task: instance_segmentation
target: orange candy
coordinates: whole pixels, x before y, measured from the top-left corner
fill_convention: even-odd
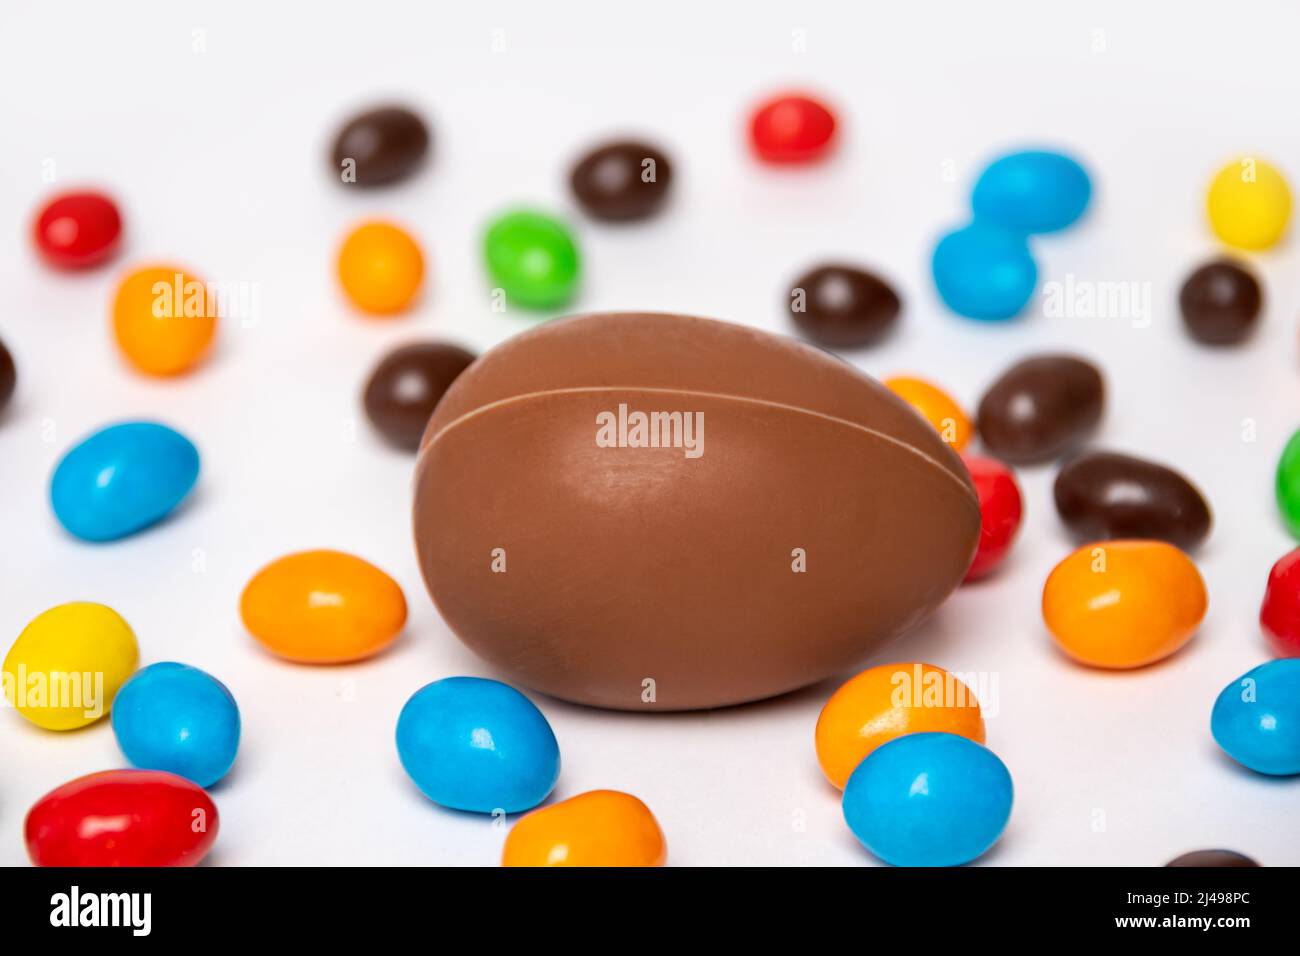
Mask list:
[[[420,289],[424,272],[424,261],[419,245],[406,231],[388,222],[367,222],[355,228],[346,238],[338,256],[338,274],[347,295],[358,308],[373,314],[391,314],[403,311],[412,303]]]
[[[823,707],[815,729],[815,744],[818,761],[828,780],[841,791],[854,770],[863,759],[881,745],[903,735],[924,732],[948,732],[984,744],[985,730],[978,699],[967,685],[940,667],[918,662],[885,664],[863,671],[842,685]]]
[[[909,404],[927,421],[954,450],[960,451],[970,442],[974,429],[970,418],[948,394],[928,381],[912,377],[894,377],[884,380],[884,385]]]
[[[1124,669],[1144,666],[1173,654],[1193,636],[1207,609],[1206,589],[1198,569],[1183,551],[1160,540],[1118,540],[1086,544],[1072,553],[1054,568],[1045,584],[1042,600],[1043,617],[1061,650],[1082,663],[1101,668]]]
[[[503,850],[502,865],[509,867],[568,866],[573,867],[639,867],[664,866],[667,855],[665,838],[654,815],[642,801],[626,792],[597,789],[534,811],[522,817],[508,834]]]
[[[359,660],[376,654],[395,640],[405,624],[408,609],[400,586],[382,570],[353,555],[333,550],[313,550],[286,555],[266,566],[253,577],[241,595],[240,614],[249,632],[273,654],[301,663],[328,664]]]
[[[166,376],[182,373],[198,362],[208,350],[216,331],[218,303],[202,281],[173,266],[162,265],[138,269],[126,275],[118,287],[112,310],[113,327],[118,344],[131,363],[147,374]]]

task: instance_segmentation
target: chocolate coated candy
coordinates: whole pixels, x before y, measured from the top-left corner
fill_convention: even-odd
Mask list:
[[[6,406],[15,389],[17,377],[15,364],[11,354],[1,340],[0,342],[0,411]]]
[[[338,133],[331,151],[335,174],[340,176],[343,182],[367,186],[387,184],[407,177],[419,167],[429,149],[430,137],[426,125],[418,115],[403,107],[389,106],[371,110],[354,116]]]
[[[958,585],[970,564],[980,532],[980,510],[967,470],[937,432],[898,398],[848,364],[812,347],[741,326],[678,315],[600,314],[551,322],[510,339],[468,368],[435,409],[416,465],[414,530],[423,578],[450,628],[509,679],[566,700],[623,710],[658,711],[716,707],[780,694],[842,672],[918,622]]]
[[[364,391],[364,406],[371,423],[391,444],[414,451],[419,447],[421,437],[437,403],[457,376],[475,360],[474,354],[454,345],[439,343],[419,343],[398,348],[385,356],[371,374]]]
[[[1191,337],[1205,344],[1218,345],[1235,344],[1245,339],[1254,327],[1260,310],[1262,297],[1258,281],[1247,269],[1230,261],[1224,260],[1206,264],[1191,274],[1183,286],[1180,295],[1180,307],[1185,325]]]
[[[789,308],[794,321],[804,335],[823,346],[849,348],[871,345],[880,340],[894,325],[900,309],[900,300],[892,288],[872,273],[849,266],[829,264],[815,268],[796,281],[790,293]]]
[[[986,447],[999,458],[1017,464],[1043,462],[1056,458],[1080,442],[1095,428],[1101,417],[1103,407],[1104,385],[1099,370],[1089,362],[1067,355],[1042,355],[1023,360],[1010,368],[985,393],[978,410],[978,431]]]
[[[1261,866],[1256,861],[1242,854],[1228,850],[1214,849],[1208,850],[1194,851],[1183,854],[1166,864],[1167,867],[1221,868],[1244,868]]]
[[[627,221],[645,218],[657,212],[665,202],[671,185],[672,169],[667,157],[657,149],[639,141],[619,141],[602,146],[587,154],[574,168],[571,174],[571,186],[579,202],[588,214],[598,219],[613,221]]]
[[[1085,540],[1132,538],[1164,540],[1186,550],[1199,544],[1209,532],[1212,521],[1210,509],[1200,492],[1183,476],[1170,468],[1132,456],[1106,452],[1086,453],[1067,463],[1059,473],[1054,488],[1056,507],[1063,521],[1078,538]]]

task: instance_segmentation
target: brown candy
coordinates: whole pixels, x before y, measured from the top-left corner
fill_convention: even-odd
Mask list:
[[[1252,859],[1235,851],[1214,849],[1189,852],[1178,857],[1166,864],[1167,867],[1232,868],[1260,867],[1258,863]]]
[[[894,326],[901,307],[899,297],[889,285],[872,273],[846,265],[827,264],[814,269],[797,280],[790,292],[789,307],[793,320],[804,335],[820,345],[835,348],[851,348],[868,346],[882,339]]]
[[[374,426],[391,444],[410,450],[416,450],[429,419],[439,401],[452,383],[476,359],[472,353],[453,345],[438,343],[421,343],[401,347],[386,355],[372,373],[365,387],[363,400],[367,415]]]
[[[590,152],[574,167],[570,178],[571,186],[579,202],[588,214],[598,219],[610,221],[629,221],[643,219],[659,211],[666,201],[671,186],[672,170],[666,155],[653,147],[639,141],[619,141],[602,146]]]
[[[1258,281],[1246,268],[1227,259],[1207,264],[1193,272],[1182,287],[1179,303],[1184,323],[1190,335],[1199,342],[1214,345],[1238,344],[1247,337],[1254,327],[1261,308],[1262,296]]]
[[[1055,459],[1085,439],[1101,420],[1105,387],[1099,370],[1089,362],[1069,355],[1042,355],[1023,360],[1006,371],[986,392],[978,407],[978,430],[985,446],[993,455],[1013,464],[1037,463]]]
[[[517,336],[487,353],[455,382],[430,420],[416,467],[414,525],[419,562],[429,590],[450,628],[511,681],[578,703],[628,710],[677,710],[716,707],[780,694],[843,672],[925,617],[965,576],[981,530],[978,501],[962,461],[930,426],[880,384],[818,349],[738,325],[665,314],[604,314],[554,321]]]
[[[1164,540],[1188,551],[1207,537],[1212,521],[1210,509],[1200,492],[1178,472],[1158,464],[1128,455],[1092,451],[1067,462],[1058,475],[1054,487],[1055,504],[1062,519],[1078,539],[1089,540],[1137,538]]]
[[[408,108],[387,105],[355,116],[346,123],[337,135],[332,150],[333,171],[343,182],[366,186],[384,185],[406,178],[420,166],[428,152],[430,141],[429,131],[422,119]]]
[[[16,388],[16,367],[11,354],[3,342],[0,342],[0,410],[4,409]]]

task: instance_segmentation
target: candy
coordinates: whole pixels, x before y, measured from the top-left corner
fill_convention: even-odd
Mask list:
[[[23,825],[29,858],[36,866],[83,867],[152,867],[195,866],[208,854],[218,834],[219,820],[216,806],[202,787],[171,773],[141,770],[110,770],[79,777],[44,795],[30,810]]]
[[[1285,525],[1293,536],[1300,539],[1300,430],[1297,430],[1287,442],[1280,457],[1276,473],[1275,486],[1276,499]]]
[[[969,567],[979,533],[979,508],[966,468],[935,431],[886,388],[824,351],[745,327],[675,314],[602,314],[547,322],[482,355],[437,406],[415,467],[414,536],[423,577],[449,628],[511,680],[569,701],[624,710],[657,711],[715,707],[778,694],[844,672],[896,634],[909,630],[957,586]]]
[[[49,493],[55,515],[67,531],[83,540],[101,542],[117,540],[156,524],[173,511],[193,489],[200,471],[199,453],[193,444],[179,432],[159,423],[140,421],[110,425],[91,434],[64,455],[53,472]]]
[[[885,379],[883,384],[906,402],[939,433],[944,442],[958,452],[969,443],[973,433],[973,426],[969,418],[956,402],[946,392],[929,382],[919,378],[901,376]]]
[[[1179,303],[1185,327],[1194,340],[1211,345],[1235,345],[1247,338],[1256,325],[1261,306],[1262,296],[1258,281],[1245,266],[1231,261],[1223,260],[1204,265],[1190,275],[1181,289]]]
[[[1224,688],[1216,700],[1211,715],[1211,732],[1218,745],[1237,762],[1258,773],[1277,776],[1300,775],[1300,658],[1291,657],[1274,660],[1254,668]]]
[[[25,718],[44,729],[61,731],[76,729],[92,724],[108,712],[119,690],[138,665],[138,646],[132,629],[120,615],[104,605],[86,602],[74,602],[51,607],[29,622],[13,644],[3,662],[3,689],[6,700]]]
[[[520,819],[507,835],[501,865],[509,867],[569,866],[574,867],[657,867],[666,864],[667,850],[664,835],[655,817],[642,801],[627,793],[597,789],[533,811]]]
[[[4,343],[0,340],[0,412],[4,409],[15,391],[17,379],[16,366],[11,354]]]
[[[1260,865],[1252,859],[1234,851],[1217,849],[1187,852],[1167,863],[1165,867],[1222,868],[1235,868],[1256,867]]]
[[[365,312],[377,315],[389,315],[404,311],[411,305],[419,292],[424,277],[424,260],[418,243],[401,228],[388,222],[372,221],[357,226],[347,236],[339,252],[337,265],[338,275],[345,292],[355,306]]]
[[[385,185],[399,181],[413,174],[424,162],[430,143],[429,131],[422,119],[415,112],[400,106],[384,106],[355,115],[340,130],[332,146],[331,157],[334,173],[345,184],[354,183],[361,186]]]
[[[1019,314],[1029,302],[1037,285],[1037,267],[1022,234],[991,224],[974,223],[944,236],[937,245],[932,258],[932,271],[937,290],[948,308],[961,315],[980,320],[1004,320]]]
[[[1074,223],[1086,211],[1091,195],[1091,184],[1087,173],[1077,161],[1064,154],[1045,151],[1025,151],[1002,156],[989,165],[980,176],[973,189],[972,204],[976,220],[1027,233],[1047,233],[1063,229]]]
[[[84,269],[100,265],[115,254],[121,242],[122,220],[116,204],[105,194],[93,191],[75,191],[58,195],[47,202],[37,214],[33,228],[34,241],[39,252],[48,264],[63,269]]]
[[[420,343],[401,347],[387,354],[371,374],[364,390],[363,402],[366,413],[374,427],[394,446],[413,451],[417,449],[429,418],[438,402],[459,374],[475,360],[474,354],[453,345],[440,343]]]
[[[527,697],[502,682],[472,677],[451,677],[428,684],[410,698],[399,715],[396,732],[397,751],[403,767],[424,794],[438,804],[452,809],[488,813],[517,813],[539,805],[554,788],[561,767],[558,743],[545,717]]]
[[[112,310],[113,324],[117,343],[128,360],[140,371],[157,376],[177,375],[190,369],[205,356],[215,335],[218,315],[218,299],[205,283],[175,266],[160,265],[141,268],[127,274],[118,287]]]
[[[1000,462],[990,458],[968,455],[963,455],[963,460],[969,471],[980,502],[981,514],[981,533],[977,551],[964,580],[968,582],[983,578],[1001,563],[1009,549],[1020,527],[1022,514],[1022,495],[1012,472]]]
[[[580,271],[579,252],[567,227],[557,219],[539,212],[519,210],[501,216],[492,222],[486,234],[484,245],[487,267],[491,281],[505,294],[507,304],[533,309],[557,308],[567,303],[576,293]]]
[[[654,215],[663,207],[669,193],[672,179],[672,168],[665,154],[640,141],[617,141],[602,146],[588,153],[573,169],[570,176],[570,185],[578,201],[587,213],[597,219],[616,222],[638,220]]]
[[[1184,476],[1169,468],[1140,458],[1109,452],[1089,452],[1070,461],[1060,470],[1054,485],[1055,504],[1061,519],[1077,538],[1087,540],[1126,538],[1159,539],[1189,550],[1200,544],[1209,533],[1212,522],[1211,512],[1203,496]]]
[[[760,105],[752,115],[749,128],[750,144],[756,155],[765,162],[776,164],[794,164],[814,162],[824,158],[834,145],[837,123],[834,115],[825,104],[809,96],[793,93],[788,93],[771,98]]]
[[[1261,627],[1274,651],[1280,657],[1300,657],[1300,547],[1285,555],[1274,564],[1269,574],[1260,614]]]
[[[1260,250],[1274,246],[1286,231],[1292,204],[1291,192],[1283,175],[1272,164],[1250,157],[1243,157],[1224,166],[1213,179],[1207,195],[1207,209],[1212,229],[1224,243],[1245,249]]]
[[[331,550],[312,550],[285,555],[261,569],[246,586],[240,600],[240,615],[247,630],[272,654],[300,663],[329,664],[356,661],[375,655],[392,643],[405,625],[407,608],[402,590],[392,578],[369,562],[347,553]]]
[[[820,345],[835,348],[853,348],[869,346],[881,340],[895,325],[901,306],[899,297],[889,285],[872,273],[847,265],[828,264],[820,266],[800,277],[791,289],[788,305],[793,320],[803,334]]]
[[[862,672],[840,686],[823,707],[815,729],[815,748],[822,771],[834,786],[842,790],[854,769],[879,746],[904,735],[922,732],[948,732],[983,744],[985,732],[979,701],[964,682],[941,668],[926,663],[915,662],[879,665]]]
[[[860,842],[885,862],[897,866],[956,866],[976,860],[998,841],[1009,819],[1013,800],[1013,784],[1008,770],[997,756],[980,744],[950,733],[912,733],[884,744],[870,754],[851,775],[843,792],[843,811],[847,824]]]
[[[160,662],[141,669],[123,685],[113,704],[111,723],[119,746],[131,765],[142,769],[168,771],[204,787],[210,787],[226,775],[235,760],[240,734],[240,718],[237,704],[225,685],[200,669],[173,662]]]
[[[1002,374],[984,394],[978,406],[977,427],[984,445],[998,458],[1016,464],[1040,463],[1057,458],[1085,440],[1096,427],[1103,415],[1104,385],[1100,371],[1091,363],[1070,355],[1040,355],[1021,361]]]
[[[1124,669],[1142,667],[1173,654],[1192,638],[1208,606],[1204,582],[1192,561],[1180,549],[1161,541],[1121,540],[1083,545],[1058,564],[1048,576],[1041,601],[1044,620],[1060,648],[1076,661],[1099,668]]]

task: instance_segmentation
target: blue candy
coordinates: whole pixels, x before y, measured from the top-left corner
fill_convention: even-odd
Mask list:
[[[933,276],[940,295],[949,308],[961,315],[976,319],[995,320],[1007,319],[1019,313],[1032,297],[1037,284],[1037,268],[1022,234],[991,225],[975,223],[943,236],[935,249],[932,261]]]
[[[206,788],[224,777],[235,760],[240,737],[241,722],[237,704],[225,685],[202,670],[176,662],[161,662],[142,668],[120,688],[112,704],[111,723],[120,748],[130,763],[137,768],[172,772]]]
[[[453,677],[431,683],[415,693],[402,710],[397,723],[396,740],[400,762],[422,792],[437,804],[454,809],[488,813],[498,810],[513,813],[530,809],[541,803],[553,789],[559,776],[560,758],[557,741],[545,717],[527,697],[504,683],[481,678]]]
[[[88,541],[112,541],[129,535],[161,520],[189,494],[199,474],[199,453],[193,444],[179,433],[163,425],[150,422],[131,422],[113,425],[96,432],[68,451],[55,468],[50,485],[51,502],[57,519],[71,534]]]
[[[1281,658],[1256,667],[1226,687],[1216,699],[1211,716],[1211,732],[1216,742],[1232,758],[1250,769],[1263,774],[1286,776],[1300,774],[1300,658]]]
[[[972,197],[973,212],[977,221],[1027,233],[1046,233],[1063,229],[1075,222],[1088,207],[1092,190],[1088,174],[1078,162],[1063,154],[1044,151],[1026,151],[1003,156],[988,166],[976,182]]]
[[[851,774],[843,793],[843,814],[854,835],[874,854],[890,864],[901,866],[944,866],[964,864],[981,856],[998,840],[1009,818],[1013,799],[1012,779],[1003,762],[986,747],[950,733],[916,733],[893,739],[870,753]]]

